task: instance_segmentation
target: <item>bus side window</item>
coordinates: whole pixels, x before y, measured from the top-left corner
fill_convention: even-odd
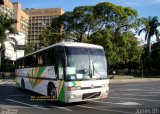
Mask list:
[[[43,65],[46,66],[47,66],[47,64],[46,61],[47,63],[46,59],[47,55],[46,57],[46,51],[44,51],[43,53],[42,51],[43,61]]]
[[[31,57],[29,56],[30,57],[26,57],[24,63],[25,61],[25,67],[31,67]]]
[[[48,49],[50,50],[47,50],[45,58],[45,62],[47,66],[52,65],[50,66],[54,65],[54,50],[52,49]]]
[[[36,67],[37,67],[37,59],[35,53],[33,56],[33,66]]]
[[[25,66],[25,59],[23,57],[21,67],[22,68],[26,67]]]
[[[31,65],[29,66],[33,67],[34,65],[34,56],[32,54],[31,59]]]
[[[37,60],[38,66],[43,66],[44,62],[43,61],[43,53],[38,53],[37,56]]]
[[[65,58],[64,51],[62,47],[61,47],[57,48],[57,50],[55,52],[55,72],[59,79],[64,79],[64,72],[65,68],[64,70],[65,64]]]
[[[19,64],[19,68],[22,68],[22,59],[20,59]]]

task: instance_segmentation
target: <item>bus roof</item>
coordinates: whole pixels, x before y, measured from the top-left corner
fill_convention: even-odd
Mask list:
[[[28,56],[42,51],[45,50],[46,50],[55,46],[59,46],[70,47],[85,47],[92,48],[103,49],[103,47],[98,45],[90,44],[86,43],[74,42],[59,42],[61,43],[57,43],[44,48],[34,52],[26,55],[17,59],[17,60]]]

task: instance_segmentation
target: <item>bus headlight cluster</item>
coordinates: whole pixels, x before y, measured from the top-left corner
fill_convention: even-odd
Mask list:
[[[102,84],[102,87],[108,87],[108,84]]]
[[[68,96],[68,98],[72,99],[76,97],[76,95],[74,94],[70,94],[72,95]]]
[[[73,87],[67,87],[67,90],[70,91],[76,90],[80,90],[82,88],[80,86],[77,86]]]

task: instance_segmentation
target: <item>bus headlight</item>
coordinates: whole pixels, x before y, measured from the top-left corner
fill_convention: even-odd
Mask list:
[[[71,94],[71,95],[67,97],[70,99],[72,99],[76,97],[76,95],[75,94]]]
[[[80,86],[77,86],[73,87],[67,87],[67,90],[70,91],[76,90],[80,90],[82,88]]]

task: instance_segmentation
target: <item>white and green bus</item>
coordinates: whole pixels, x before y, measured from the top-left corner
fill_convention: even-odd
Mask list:
[[[21,88],[30,90],[41,94],[47,96],[51,96],[60,101],[68,103],[71,102],[75,102],[91,100],[105,98],[108,96],[109,88],[109,79],[107,73],[107,64],[105,55],[103,47],[96,45],[83,43],[69,42],[62,42],[50,46],[32,53],[25,56],[21,58],[17,59],[16,64],[17,64],[16,73],[17,78],[16,79],[18,84]]]

